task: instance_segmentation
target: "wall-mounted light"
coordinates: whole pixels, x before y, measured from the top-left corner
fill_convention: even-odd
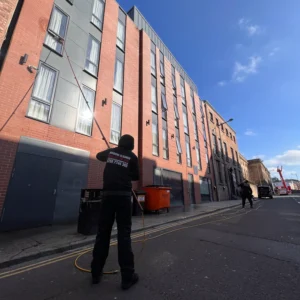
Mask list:
[[[174,134],[173,135],[172,133],[171,138],[174,139]]]
[[[106,98],[102,100],[102,106],[107,105],[107,98]]]
[[[28,67],[27,65],[27,70],[31,73],[33,73],[33,69],[34,70],[38,71],[38,68],[34,66],[30,65]]]
[[[195,150],[196,149],[194,145],[192,149]]]
[[[146,122],[146,126],[150,125],[150,120],[147,120]]]
[[[19,64],[22,65],[26,63],[28,58],[28,54],[25,53],[24,55],[20,57],[20,59]]]

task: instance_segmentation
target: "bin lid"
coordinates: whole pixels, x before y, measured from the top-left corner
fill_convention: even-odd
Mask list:
[[[167,189],[171,189],[171,187],[167,185],[147,185],[149,186],[145,186],[145,188],[156,188]]]

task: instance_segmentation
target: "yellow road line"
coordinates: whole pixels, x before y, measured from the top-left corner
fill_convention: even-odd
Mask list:
[[[63,255],[50,259],[46,260],[33,264],[22,267],[12,270],[6,272],[0,273],[0,279],[3,279],[12,276],[16,275],[49,265],[64,260],[69,259],[86,252],[92,249],[92,247],[88,248],[74,251],[74,252]],[[159,227],[155,229],[148,230],[144,233],[145,232],[140,232],[136,234],[132,235],[133,243],[140,242],[143,240],[133,240],[145,235],[150,235],[157,232],[166,230],[167,229],[177,227],[183,224],[192,222],[199,219],[204,218],[209,216],[205,215],[202,215],[194,218],[191,218],[167,225],[162,226],[156,225]],[[211,223],[218,221],[227,220],[229,218],[223,218],[221,219],[201,224],[191,225],[194,227]],[[176,231],[175,229],[171,231],[154,237],[147,238],[146,241],[149,240],[160,237],[160,236]],[[236,216],[247,214],[247,213],[238,214],[239,210],[231,214],[235,215],[232,218]],[[117,244],[117,240],[112,240],[110,244],[112,246]],[[217,212],[210,216],[217,214],[222,214]],[[260,206],[255,209],[257,210]],[[184,227],[189,228],[190,226]]]

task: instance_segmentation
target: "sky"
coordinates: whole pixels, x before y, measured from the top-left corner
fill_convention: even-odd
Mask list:
[[[300,35],[299,0],[251,0],[212,0],[208,1],[198,0],[117,0],[121,7],[127,11],[135,4],[196,84],[201,98],[209,101],[225,119],[234,118],[231,126],[235,129],[240,152],[248,159],[260,157],[273,175],[277,175],[276,168],[282,165],[285,178],[300,178]]]

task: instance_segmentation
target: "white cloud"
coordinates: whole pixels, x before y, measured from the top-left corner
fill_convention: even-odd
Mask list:
[[[257,154],[259,155],[255,155],[251,158],[253,159],[260,158],[262,161],[266,156],[263,154]]]
[[[248,136],[255,136],[256,134],[253,130],[249,129],[247,129],[244,134]]]
[[[281,49],[278,47],[277,47],[273,48],[273,49],[269,54],[269,56],[273,56]]]
[[[300,166],[300,150],[288,150],[283,153],[284,154],[277,155],[272,158],[265,161],[265,164],[270,167],[274,167],[283,165],[284,166]]]
[[[295,178],[295,174],[296,174],[298,173],[294,170],[285,170],[283,169],[282,173],[284,178],[286,179],[291,178]],[[280,179],[279,173],[277,171],[277,167],[269,167],[268,169],[270,173],[271,177],[276,177]]]
[[[252,36],[260,34],[262,31],[261,27],[259,25],[255,24],[251,24],[249,20],[244,18],[240,18],[242,19],[239,19],[238,24],[241,30],[245,30],[248,34],[250,36]]]
[[[221,88],[222,87],[226,85],[228,83],[225,81],[219,81],[218,84]]]
[[[239,62],[235,62],[234,70],[233,73],[232,77],[233,81],[238,82],[242,82],[246,79],[249,74],[253,74],[257,73],[259,64],[261,63],[262,59],[260,56],[253,56],[249,57],[249,63],[244,65]]]

